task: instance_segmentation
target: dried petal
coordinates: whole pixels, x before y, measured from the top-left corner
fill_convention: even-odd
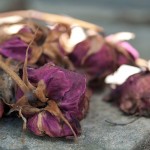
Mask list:
[[[59,105],[60,109],[70,113],[70,115],[74,115],[75,116],[79,119],[81,119],[83,118],[85,114],[82,112],[88,112],[84,110],[88,110],[88,106],[86,104],[88,102],[85,101],[88,101],[86,97],[86,80],[84,76],[74,72],[55,66],[51,63],[49,63],[37,69],[32,68],[28,68],[28,77],[30,82],[35,86],[37,86],[38,82],[42,80],[43,80],[46,86],[46,96],[50,99],[52,99],[56,101]],[[18,96],[16,97],[20,98],[21,96],[19,91],[17,92]],[[85,105],[86,105],[86,109],[85,106]]]
[[[0,45],[0,54],[4,56],[5,57],[11,58],[18,61],[24,62],[25,58],[26,50],[28,46],[27,44],[17,37],[14,37],[6,41]],[[31,53],[31,49],[29,49],[29,57]]]
[[[36,115],[35,115],[28,120],[28,124],[27,124],[29,129],[33,132],[34,132],[34,134],[38,135],[42,136],[40,135],[46,134],[50,136],[51,137],[65,137],[72,136],[72,132],[68,126],[62,121],[57,118],[48,112],[46,111],[44,111],[40,113]],[[81,131],[80,127],[79,122],[76,122],[76,120],[72,120],[74,119],[70,120],[69,121],[71,125],[75,131],[77,135],[79,135]]]

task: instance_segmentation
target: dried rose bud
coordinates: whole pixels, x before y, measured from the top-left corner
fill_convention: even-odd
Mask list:
[[[43,81],[45,85],[44,93],[46,97],[47,101],[39,103],[33,92],[32,94],[28,93],[25,95],[28,99],[29,104],[32,105],[33,108],[28,108],[29,111],[26,111],[28,107],[22,105],[22,114],[28,118],[28,125],[29,129],[36,133],[34,134],[41,135],[43,132],[51,136],[59,137],[63,136],[80,135],[80,128],[79,121],[83,119],[88,111],[89,105],[89,100],[87,96],[86,83],[86,79],[83,75],[58,67],[51,63],[49,63],[37,69],[33,68],[28,68],[28,79],[33,86],[38,88],[40,81]],[[16,94],[18,100],[24,95],[19,88]],[[40,110],[35,109],[38,112],[31,111],[31,110],[36,107]],[[52,111],[51,109],[54,109],[56,106],[56,109]],[[60,116],[60,112],[62,113]]]
[[[85,115],[88,109],[88,100],[86,97],[86,79],[84,75],[79,74],[75,72],[70,71],[57,66],[53,66],[55,65],[51,63],[48,63],[41,67],[36,69],[32,68],[28,68],[28,78],[31,83],[35,86],[37,86],[38,82],[41,80],[43,80],[46,86],[46,96],[50,99],[52,99],[56,101],[59,105],[60,109],[64,110],[71,115],[77,117],[78,120],[82,119]],[[18,95],[17,98],[19,98],[22,96],[20,92],[18,92],[17,95]]]
[[[113,48],[106,44],[104,44],[99,51],[94,54],[90,55],[85,61],[83,64],[88,74],[92,75],[93,76],[99,76],[103,77],[114,72],[120,65],[125,64],[131,63],[130,60],[120,53],[119,53]],[[76,47],[75,52],[73,54],[78,51],[82,51],[81,50],[80,48]],[[83,49],[82,49],[83,52],[85,50]],[[83,57],[85,55],[84,53]]]
[[[4,112],[4,105],[2,101],[0,99],[0,118],[1,118]]]
[[[134,65],[135,60],[138,58],[138,52],[128,43],[123,41],[113,42],[112,42],[109,37],[109,40],[97,34],[96,35],[87,37],[86,39],[79,43],[74,46],[72,50],[70,50],[67,54],[70,59],[75,66],[80,69],[81,69],[89,75],[92,79],[97,77],[99,78],[103,78],[117,70],[118,67],[123,64],[130,64]],[[67,53],[67,50],[63,50],[66,51]]]
[[[112,92],[109,100],[111,100],[117,103],[120,109],[124,112],[128,114],[134,114],[138,115],[149,116],[150,112],[150,72],[148,71],[142,71],[142,72],[135,74],[129,77],[123,84],[119,86],[114,90]]]

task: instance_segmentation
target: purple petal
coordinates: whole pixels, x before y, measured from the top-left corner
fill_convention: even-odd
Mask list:
[[[88,57],[84,64],[88,73],[89,74],[94,76],[98,76],[96,75],[103,77],[115,71],[118,66],[117,67],[117,63],[114,57],[115,56],[114,49],[112,49],[107,45],[103,45],[101,49],[97,52]]]
[[[74,48],[73,52],[68,55],[68,56],[73,63],[76,67],[81,67],[82,63],[82,60],[83,58],[87,53],[90,48],[90,40],[88,39],[86,40],[85,40],[77,44]]]
[[[29,119],[28,120],[27,125],[29,129],[33,132],[35,132],[33,133],[39,136],[42,136],[43,134],[43,132],[39,130],[38,123],[38,115],[35,115]]]
[[[24,62],[26,53],[26,50],[28,46],[27,44],[17,37],[14,37],[6,41],[0,45],[0,54],[6,57],[14,59],[19,61]],[[31,49],[29,49],[29,57],[31,53]]]
[[[73,134],[70,128],[63,122],[58,119],[54,116],[49,113],[49,112],[44,111],[40,113],[36,115],[35,115],[31,118],[28,120],[28,127],[31,131],[37,135],[42,135],[44,133],[50,136],[51,137],[62,137],[73,136]],[[77,135],[81,134],[80,133],[80,128],[76,127],[75,123],[73,123],[73,120],[69,120]]]

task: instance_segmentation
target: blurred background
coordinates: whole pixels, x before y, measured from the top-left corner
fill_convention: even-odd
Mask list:
[[[13,10],[28,9],[35,9],[41,11],[71,16],[87,21],[103,26],[107,35],[113,33],[123,31],[127,31],[132,32],[136,34],[136,38],[133,40],[131,40],[132,45],[137,48],[141,54],[141,57],[148,59],[150,58],[150,0],[140,0],[142,1],[134,0],[4,0],[0,0],[0,10],[1,12]]]

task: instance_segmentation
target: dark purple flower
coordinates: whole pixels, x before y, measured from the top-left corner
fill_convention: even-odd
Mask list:
[[[109,99],[117,103],[120,109],[124,112],[128,114],[134,114],[146,116],[149,116],[150,112],[150,72],[148,71],[142,71],[142,72],[135,74],[129,77],[123,84],[119,86],[114,90],[113,90]]]
[[[67,113],[69,112],[70,115],[75,116],[79,119],[82,119],[84,116],[87,108],[85,108],[86,103],[85,103],[87,100],[85,95],[86,93],[86,80],[85,76],[75,72],[67,70],[57,66],[55,66],[51,63],[48,63],[41,67],[36,69],[32,68],[28,68],[28,78],[31,83],[35,86],[37,86],[38,82],[41,80],[43,80],[46,85],[46,94],[49,99],[52,99],[59,103],[59,107]],[[20,93],[19,91],[19,96],[18,94],[17,99],[21,97]]]
[[[54,64],[50,63],[48,63],[41,67],[36,69],[34,68],[28,68],[28,78],[31,83],[36,87],[38,86],[38,82],[42,80],[43,80],[46,86],[46,91],[45,89],[46,97],[47,97],[49,101],[54,101],[57,105],[58,107],[61,111],[63,115],[67,120],[70,124],[78,136],[80,132],[80,126],[79,121],[83,119],[88,111],[89,101],[86,94],[86,80],[85,76],[72,71],[67,70],[60,67],[54,66]],[[42,108],[41,112],[32,114],[31,116],[28,116],[28,125],[29,129],[36,133],[34,134],[41,135],[43,132],[51,136],[59,137],[64,136],[69,136],[73,135],[72,131],[66,123],[61,121],[59,118],[47,111]],[[17,99],[21,98],[23,96],[22,92],[18,89],[17,95]],[[43,107],[45,107],[49,104],[45,103]],[[40,125],[41,127],[38,126],[40,120]],[[39,119],[37,118],[42,117]],[[29,100],[30,102],[30,97]],[[39,121],[36,120],[38,119]]]

